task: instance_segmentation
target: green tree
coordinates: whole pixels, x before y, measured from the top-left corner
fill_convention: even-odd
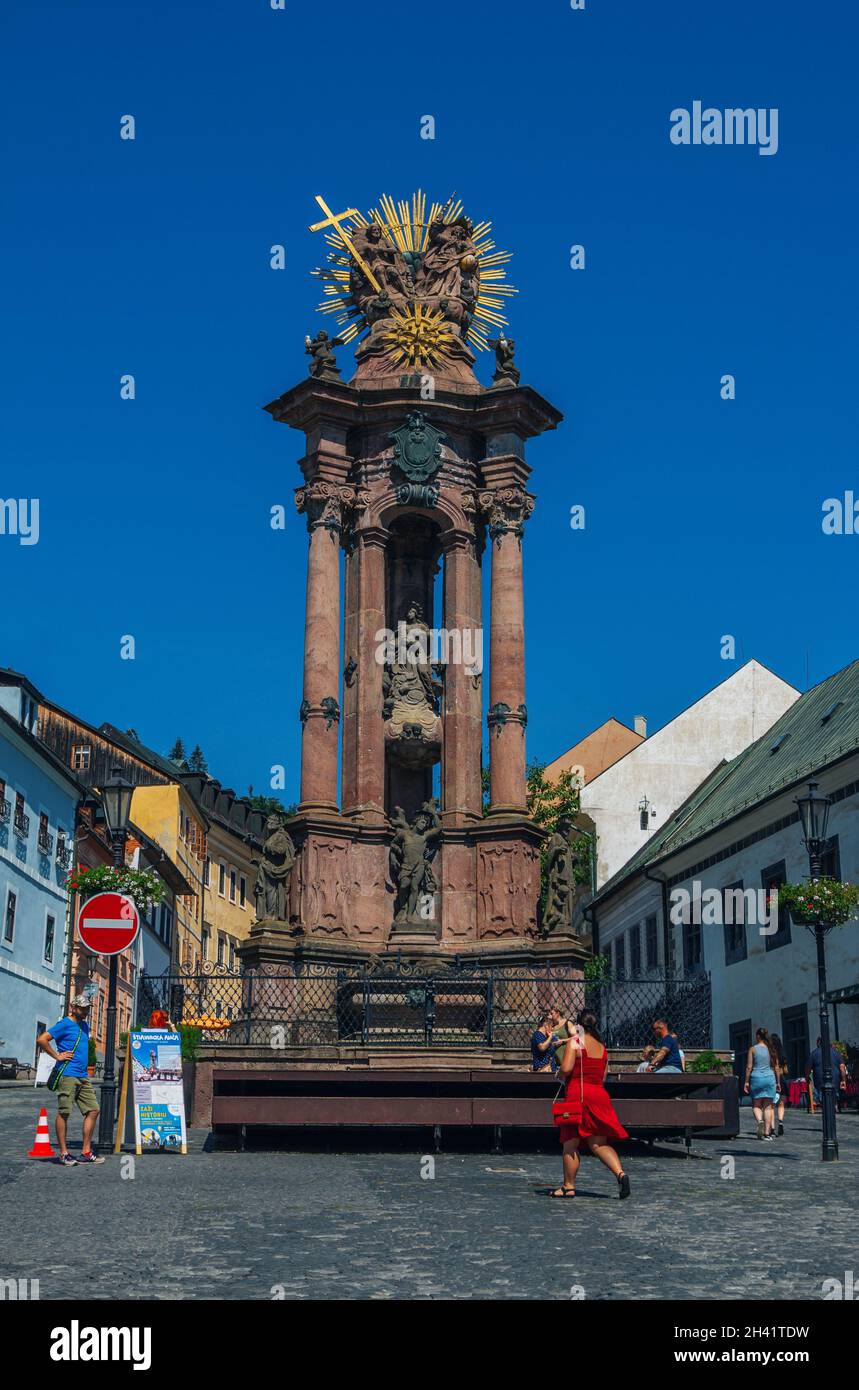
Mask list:
[[[253,808],[269,815],[274,814],[281,814],[287,817],[294,815],[297,809],[296,805],[285,806],[278,797],[257,795],[250,796],[250,803]]]
[[[203,774],[208,774],[208,765],[201,748],[198,743],[192,751],[188,764],[189,770],[194,773]]]
[[[181,738],[177,737],[171,750],[168,756],[169,759],[180,766],[185,762],[186,756],[183,742]]]

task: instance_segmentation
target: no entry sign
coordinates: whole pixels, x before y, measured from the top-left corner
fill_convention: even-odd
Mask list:
[[[78,935],[87,950],[95,954],[106,955],[118,954],[133,943],[139,931],[139,914],[132,900],[118,893],[104,892],[91,897],[79,910],[77,922]]]

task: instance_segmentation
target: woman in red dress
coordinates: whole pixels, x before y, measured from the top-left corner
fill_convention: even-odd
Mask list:
[[[551,1192],[552,1197],[564,1199],[575,1196],[575,1180],[580,1161],[579,1146],[583,1140],[591,1152],[603,1162],[617,1178],[620,1199],[630,1196],[630,1184],[617,1153],[608,1141],[628,1139],[628,1134],[619,1121],[604,1085],[608,1054],[599,1034],[595,1014],[583,1009],[576,1017],[577,1030],[567,1023],[570,1039],[564,1049],[560,1064],[560,1074],[567,1078],[566,1097],[572,1101],[582,1100],[582,1118],[578,1123],[560,1126],[560,1140],[562,1145],[564,1179],[562,1185]]]

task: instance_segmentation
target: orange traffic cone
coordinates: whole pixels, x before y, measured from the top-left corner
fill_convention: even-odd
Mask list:
[[[50,1142],[47,1112],[43,1106],[40,1112],[33,1148],[28,1153],[27,1158],[52,1158],[56,1156]]]

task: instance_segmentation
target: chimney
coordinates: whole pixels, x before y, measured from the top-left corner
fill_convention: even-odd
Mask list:
[[[634,718],[634,731],[643,738],[647,738],[647,720],[645,716],[641,715],[636,715]]]

